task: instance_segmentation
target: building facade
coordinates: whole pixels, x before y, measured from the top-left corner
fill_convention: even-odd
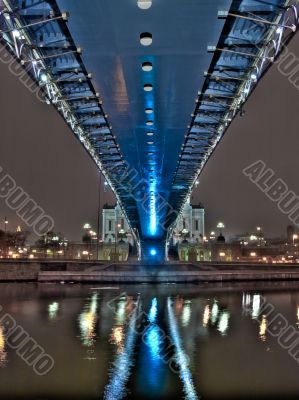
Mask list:
[[[187,240],[190,243],[202,243],[204,236],[204,217],[205,213],[202,205],[192,205],[188,201],[184,208],[182,215],[179,219],[175,228],[173,238],[173,246]],[[102,217],[102,237],[104,243],[114,243],[122,240],[127,243],[134,244],[134,239],[132,233],[125,217],[119,205],[112,206],[107,204],[103,206]]]
[[[178,220],[177,224],[174,231],[173,240],[173,246],[187,241],[190,243],[202,243],[205,235],[205,212],[204,207],[200,204],[196,205],[192,205],[189,200],[185,205],[182,214]]]
[[[122,210],[118,204],[113,206],[105,204],[102,211],[102,238],[104,243],[113,243],[122,241],[131,244],[133,247],[134,241],[133,236],[130,228],[126,219],[123,214]]]

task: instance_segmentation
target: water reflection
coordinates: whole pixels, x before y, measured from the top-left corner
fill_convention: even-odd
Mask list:
[[[123,398],[126,394],[126,388],[127,382],[129,378],[131,369],[133,365],[133,357],[137,334],[137,329],[136,329],[138,318],[138,313],[140,309],[140,302],[138,298],[135,309],[131,314],[128,325],[128,329],[125,335],[125,340],[123,348],[121,352],[119,352],[114,362],[111,370],[109,375],[111,379],[105,388],[104,395],[104,399],[111,400],[118,400]],[[124,311],[126,308],[124,306]]]
[[[182,325],[185,327],[187,327],[189,324],[191,316],[191,302],[189,301],[185,301],[183,308],[182,315]]]
[[[257,294],[243,293],[242,301],[243,315],[250,315],[252,319],[258,322],[258,330],[259,328],[258,334],[261,341],[265,342],[267,338],[267,324],[268,326],[266,315],[261,315],[262,307],[262,298],[261,294]]]
[[[97,310],[98,294],[94,293],[91,298],[90,303],[85,306],[86,310],[81,313],[79,317],[79,326],[81,335],[80,336],[82,342],[84,346],[89,347],[93,347],[96,337]]]
[[[4,367],[6,365],[7,361],[7,355],[6,346],[5,344],[6,340],[3,327],[1,325],[0,328],[0,367]]]
[[[159,326],[157,322],[158,316],[158,302],[156,297],[151,300],[151,304],[147,318],[149,323],[145,328],[145,333],[143,334],[140,346],[140,358],[139,362],[143,365],[147,365],[146,371],[144,371],[138,376],[138,380],[141,393],[146,396],[150,393],[157,398],[161,393],[161,389],[165,381],[168,366],[164,362],[163,357],[164,339],[165,333]]]
[[[261,399],[260,392],[266,398],[278,398],[277,393],[283,393],[286,400],[299,393],[298,366],[294,360],[268,332],[270,319],[266,314],[263,301],[265,294],[268,303],[275,306],[276,313],[284,316],[292,325],[299,322],[299,290],[294,288],[288,292],[284,286],[281,291],[277,288],[257,291],[258,286],[244,290],[233,291],[231,285],[227,292],[215,288],[209,289],[196,286],[162,285],[127,286],[108,291],[86,285],[53,285],[27,286],[17,285],[12,295],[10,286],[0,292],[0,302],[21,326],[26,327],[32,336],[55,359],[55,368],[46,377],[37,377],[25,366],[23,361],[9,345],[6,327],[0,323],[0,359],[1,373],[0,396],[4,399],[23,398],[34,399],[39,392],[42,399],[79,398],[116,400],[125,399],[144,399],[196,400],[200,395],[204,399]],[[57,336],[60,341],[60,348],[73,357],[62,357],[57,346]],[[94,362],[85,361],[92,354]],[[106,304],[113,301],[113,309]],[[24,371],[24,378],[19,376],[20,371]]]
[[[197,393],[196,393],[191,374],[189,368],[189,360],[183,348],[182,343],[177,324],[172,307],[172,302],[169,297],[167,300],[167,306],[169,321],[169,326],[170,330],[171,338],[175,347],[176,355],[176,360],[178,365],[180,377],[183,383],[183,388],[185,395],[186,400],[194,400],[198,399]]]
[[[203,323],[202,321],[203,327],[207,327],[207,326],[209,322],[211,313],[210,310],[210,306],[208,305],[206,305],[204,309],[203,318]]]
[[[156,321],[158,309],[157,308],[157,298],[153,298],[152,300],[151,307],[148,314],[148,318],[151,323],[154,323]]]
[[[57,316],[59,309],[59,304],[58,302],[54,302],[50,304],[49,303],[48,309],[48,313],[50,321],[51,320],[55,320]]]
[[[229,327],[229,320],[230,316],[228,312],[227,311],[223,311],[220,315],[217,327],[217,329],[222,335],[226,335]]]
[[[211,323],[214,325],[216,323],[218,316],[219,308],[216,300],[215,300],[212,307],[211,314]]]
[[[124,329],[123,325],[117,325],[112,328],[112,331],[110,337],[110,342],[111,344],[115,344],[117,346],[117,350],[118,352],[122,352],[124,349],[124,341],[125,337],[124,333]]]
[[[260,321],[259,334],[260,338],[262,341],[266,341],[267,322],[266,316],[264,314],[262,317],[261,323]]]
[[[253,319],[257,319],[259,317],[261,304],[261,296],[259,294],[255,294],[253,297],[252,304],[252,311],[251,315]]]

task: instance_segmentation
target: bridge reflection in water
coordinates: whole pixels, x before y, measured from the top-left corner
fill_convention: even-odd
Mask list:
[[[295,282],[290,284],[276,283],[275,289],[247,285],[247,289],[205,289],[199,286],[161,285],[157,286],[147,285],[122,287],[67,285],[1,284],[0,301],[6,311],[10,313],[55,360],[55,366],[49,374],[43,377],[36,376],[9,346],[9,341],[5,327],[0,326],[0,371],[2,378],[0,385],[0,395],[6,399],[18,398],[73,399],[182,399],[193,400],[201,398],[206,399],[249,398],[260,399],[260,393],[277,398],[277,393],[284,393],[283,398],[288,399],[299,391],[297,363],[268,331],[269,317],[262,309],[264,299],[275,307],[275,312],[284,316],[291,326],[297,327],[299,320],[299,292]]]

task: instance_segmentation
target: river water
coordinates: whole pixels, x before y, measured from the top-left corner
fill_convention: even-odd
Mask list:
[[[295,357],[289,354],[288,347],[280,344],[273,328],[275,316],[288,325],[299,338],[299,283],[272,283],[263,284],[211,285],[134,285],[126,286],[16,283],[0,284],[0,302],[2,309],[0,316],[0,399],[90,399],[189,399],[291,399],[299,396],[299,365]],[[20,351],[22,341],[13,340],[15,327],[8,324],[8,318],[24,331],[49,357],[50,362],[43,368],[38,369],[36,363]],[[271,306],[271,314],[267,313],[265,306]]]

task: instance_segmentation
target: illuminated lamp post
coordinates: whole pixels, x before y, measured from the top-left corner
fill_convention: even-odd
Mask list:
[[[7,229],[8,221],[6,216],[5,215],[4,224],[4,235],[5,251],[5,259],[7,256]]]
[[[115,250],[114,257],[116,262],[116,248],[118,236],[118,230],[121,226],[120,224],[116,224],[115,222]]]

